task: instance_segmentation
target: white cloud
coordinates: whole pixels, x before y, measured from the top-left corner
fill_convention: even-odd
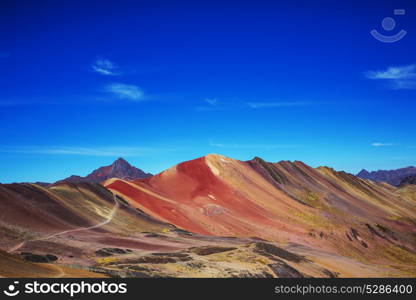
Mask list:
[[[28,154],[58,155],[68,155],[91,156],[121,156],[125,157],[134,156],[142,156],[151,155],[157,152],[171,151],[175,151],[177,149],[170,149],[166,147],[152,148],[154,147],[128,147],[124,146],[98,147],[83,147],[61,146],[29,146],[25,147],[1,147],[0,152],[5,153]]]
[[[141,89],[141,88],[135,85],[131,85],[119,83],[115,83],[111,84],[106,87],[106,91],[113,94],[119,98],[122,99],[136,100],[135,101],[143,100],[144,96],[144,92]]]
[[[375,142],[370,145],[374,147],[378,147],[393,146],[397,144],[392,143],[387,143]]]
[[[99,59],[95,61],[96,62],[92,65],[92,69],[96,72],[103,75],[110,75],[114,76],[116,75],[120,75],[120,73],[116,72],[117,68],[117,66],[112,62],[106,59]]]
[[[222,105],[221,106],[217,99],[218,98],[207,98],[203,101],[207,104],[203,106],[198,106],[194,109],[196,109],[196,111],[204,112],[222,110],[227,108],[226,106]]]
[[[251,109],[273,108],[282,107],[297,107],[314,105],[319,103],[303,102],[258,102],[226,103],[220,102],[215,98],[208,98],[203,100],[210,105],[201,106],[197,106],[196,109],[198,111],[212,111],[238,109],[250,108]]]
[[[416,156],[393,156],[392,159],[399,160],[416,160]]]
[[[383,71],[371,71],[365,72],[365,76],[369,79],[376,80],[384,80],[390,82],[393,89],[416,89],[416,63],[411,65],[401,66],[394,66],[390,67]]]
[[[302,106],[306,106],[311,105],[311,103],[305,102],[250,102],[246,103],[248,107],[255,109],[267,108],[278,107],[287,107]]]
[[[244,149],[269,149],[288,148],[298,148],[302,146],[298,145],[280,144],[227,144],[217,143],[210,139],[209,144],[210,146],[219,148],[223,148]]]
[[[206,102],[211,105],[216,105],[218,102],[216,98],[209,98],[205,99],[205,101]]]

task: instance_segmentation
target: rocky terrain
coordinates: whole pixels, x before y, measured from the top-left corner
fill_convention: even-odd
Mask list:
[[[218,155],[207,156],[182,163],[154,176],[138,179],[109,178],[100,184],[87,182],[75,183],[63,182],[47,187],[35,184],[0,184],[0,276],[8,277],[263,277],[416,277],[416,184],[397,187],[384,183],[377,183],[326,167],[312,168],[299,161],[270,163],[258,158],[248,161],[240,161]]]

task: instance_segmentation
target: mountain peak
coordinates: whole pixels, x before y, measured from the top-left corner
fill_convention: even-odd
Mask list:
[[[112,166],[117,167],[115,166],[131,167],[131,164],[123,158],[121,157],[119,158],[112,163]]]
[[[359,177],[365,179],[367,179],[368,176],[370,176],[370,171],[369,173],[366,169],[362,169],[357,175]]]
[[[113,162],[114,163],[120,162],[127,163],[128,163],[124,158],[120,157]]]
[[[210,154],[206,154],[204,157],[204,158],[211,159],[231,159],[223,155],[214,153],[208,153]]]
[[[75,183],[82,182],[99,183],[103,182],[108,179],[113,178],[117,178],[131,180],[139,179],[144,178],[151,176],[151,174],[143,172],[142,170],[137,168],[133,166],[123,158],[120,157],[116,160],[110,165],[104,166],[97,169],[88,175],[84,177],[78,176],[73,175],[63,180],[56,182],[55,184],[63,182],[68,182]]]

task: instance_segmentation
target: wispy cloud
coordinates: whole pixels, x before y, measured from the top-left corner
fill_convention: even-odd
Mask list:
[[[218,101],[217,98],[206,98],[205,101],[207,103],[210,105],[217,105]]]
[[[239,103],[235,101],[229,102],[221,102],[216,99],[218,98],[209,98],[203,100],[208,104],[201,106],[197,106],[196,109],[198,111],[215,111],[222,110],[249,109],[255,109],[287,107],[297,107],[314,105],[319,103],[305,102],[278,102],[274,101],[268,102],[241,102]]]
[[[391,143],[384,143],[378,142],[374,142],[370,144],[372,145],[370,146],[377,147],[383,147],[390,146],[394,146],[397,144]]]
[[[268,150],[268,149],[289,148],[297,148],[301,147],[300,145],[286,144],[229,144],[217,143],[210,139],[209,144],[210,146],[220,148],[244,149],[264,149]]]
[[[416,64],[410,64],[412,65],[400,66],[395,66],[389,67],[385,70],[379,71],[369,71],[365,72],[365,76],[369,79],[376,80],[383,80],[388,82],[391,84],[391,88],[396,89],[416,89]]]
[[[416,160],[416,156],[393,156],[392,159],[399,160]]]
[[[91,67],[96,72],[103,75],[109,75],[113,76],[120,75],[119,71],[118,73],[117,70],[118,68],[116,64],[107,59],[97,59]]]
[[[226,108],[226,106],[220,104],[217,98],[205,98],[203,101],[205,105],[201,105],[196,107],[196,110],[199,111],[210,111],[221,110]]]
[[[135,85],[126,84],[120,83],[112,83],[106,87],[106,91],[113,94],[119,98],[121,99],[125,99],[137,101],[144,100],[144,93],[141,88]]]
[[[288,107],[303,106],[307,106],[313,104],[309,102],[247,102],[246,105],[251,108],[254,109],[268,108],[279,107]]]
[[[166,152],[175,151],[177,150],[165,147],[136,147],[122,146],[100,147],[83,147],[61,146],[28,146],[26,147],[1,147],[0,152],[4,153],[27,154],[57,155],[67,155],[90,156],[121,156],[125,157],[138,156],[144,156],[151,155],[158,152]]]

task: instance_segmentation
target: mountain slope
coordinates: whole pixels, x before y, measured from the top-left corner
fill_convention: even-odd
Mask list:
[[[282,244],[289,245],[291,250],[309,256],[312,261],[319,261],[327,265],[341,274],[348,274],[351,262],[346,263],[346,258],[376,265],[394,264],[412,274],[416,274],[416,203],[400,194],[397,189],[389,185],[372,183],[343,172],[338,172],[326,167],[314,169],[300,162],[290,162],[268,163],[258,158],[245,162],[232,159],[217,155],[208,156],[182,163],[150,178],[128,181],[116,179],[107,180],[104,185],[127,200],[131,205],[139,208],[151,216],[192,232],[217,236],[257,237]],[[385,272],[395,273],[398,269],[388,267]],[[343,256],[342,260],[327,257],[336,255]]]
[[[98,168],[88,175],[84,177],[73,175],[65,179],[55,182],[57,184],[65,182],[76,183],[84,182],[95,183],[100,183],[110,178],[119,178],[128,180],[132,180],[141,178],[145,178],[151,176],[151,174],[143,172],[143,171],[131,165],[125,160],[123,158],[119,158],[110,165]]]
[[[402,180],[401,181],[399,186],[404,186],[410,184],[416,185],[416,175],[412,175],[414,176],[408,176],[406,177]]]
[[[411,167],[402,168],[394,170],[381,170],[370,172],[363,170],[359,172],[356,176],[363,179],[367,179],[378,182],[385,182],[398,187],[403,179],[409,176],[416,176],[416,167],[410,166]]]
[[[301,277],[305,276],[324,277],[334,277],[338,275],[329,270],[270,243],[265,243],[255,239],[244,239],[204,236],[180,230],[173,225],[161,222],[130,205],[120,197],[114,197],[112,193],[100,185],[87,183],[72,184],[66,183],[47,188],[32,184],[14,184],[0,185],[0,210],[2,214],[0,221],[0,277],[100,277],[104,276],[129,277]]]

